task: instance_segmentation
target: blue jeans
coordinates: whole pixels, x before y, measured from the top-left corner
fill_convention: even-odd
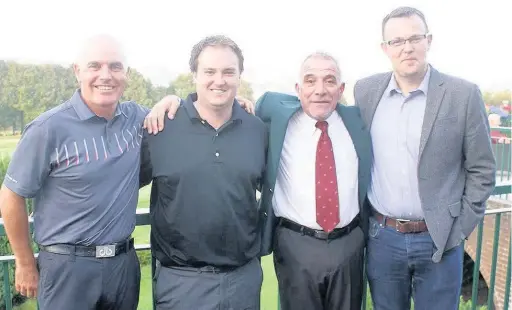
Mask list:
[[[434,244],[428,232],[404,234],[396,231],[394,228],[382,226],[375,218],[371,217],[369,229],[367,272],[373,303],[375,310],[410,310],[410,301],[413,297],[415,310],[457,310],[462,280],[463,250],[461,245],[446,251],[440,263],[434,263],[431,258],[436,249]]]

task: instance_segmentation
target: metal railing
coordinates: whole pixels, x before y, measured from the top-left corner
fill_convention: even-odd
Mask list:
[[[512,148],[512,135],[510,127],[491,127],[491,136],[492,146],[496,161],[496,168],[497,172],[496,176],[498,184],[512,180],[512,166],[511,162]],[[510,192],[497,194],[495,197],[498,197],[502,199],[508,199]]]
[[[507,208],[487,210],[486,217],[495,216],[494,227],[493,248],[490,280],[488,284],[489,290],[487,304],[489,309],[493,309],[495,287],[498,251],[498,246],[500,238],[500,230],[502,218],[504,214],[510,215],[512,208]],[[476,309],[479,288],[478,284],[480,271],[482,246],[483,242],[482,239],[484,227],[484,220],[479,225],[476,231],[477,235],[476,256],[473,273],[472,296],[472,309]],[[12,274],[9,270],[9,265],[14,262],[14,256],[0,256],[0,263],[2,263],[4,300],[7,310],[13,309],[12,299],[11,284]],[[149,213],[149,209],[140,207],[137,211],[137,226],[143,226],[150,225]],[[511,282],[509,277],[506,278],[505,295],[503,302],[504,310],[509,310],[510,290]],[[498,195],[511,193],[510,182],[502,184],[499,184],[496,188],[494,194]],[[135,247],[137,251],[142,250],[150,250],[150,244],[137,244]],[[510,275],[511,269],[511,252],[509,249],[508,254],[507,274]],[[5,235],[3,221],[0,220],[0,237]],[[366,310],[367,290],[365,289],[363,303],[362,310]],[[367,286],[366,276],[364,288],[368,287]],[[30,226],[32,230],[32,219],[30,219]],[[276,306],[279,310],[279,298]],[[153,269],[154,265],[152,264],[151,272],[153,273]]]

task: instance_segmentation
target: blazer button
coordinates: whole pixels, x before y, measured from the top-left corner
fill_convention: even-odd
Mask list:
[[[270,188],[269,191],[272,192],[274,191]]]

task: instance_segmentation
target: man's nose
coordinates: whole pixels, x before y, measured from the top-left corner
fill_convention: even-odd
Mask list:
[[[224,85],[225,83],[225,79],[222,73],[217,73],[216,75],[215,73],[214,80],[214,84],[217,85]]]
[[[109,67],[105,65],[101,67],[99,74],[100,79],[111,79],[112,75]]]
[[[321,95],[325,94],[326,90],[324,83],[317,83],[317,85],[315,87],[315,94],[320,95]]]
[[[409,41],[409,40],[407,40],[404,45],[404,47],[403,51],[407,53],[412,53],[410,52],[414,51],[413,43],[412,45]]]

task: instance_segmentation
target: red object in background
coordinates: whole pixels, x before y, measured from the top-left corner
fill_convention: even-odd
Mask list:
[[[507,136],[505,134],[498,130],[491,130],[490,135],[491,135],[491,139],[493,144],[497,144],[501,137],[502,138],[507,138]]]

